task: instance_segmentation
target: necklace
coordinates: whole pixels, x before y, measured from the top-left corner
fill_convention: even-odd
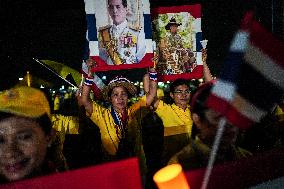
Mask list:
[[[111,114],[114,120],[116,131],[117,137],[120,139],[126,138],[127,132],[127,127],[128,119],[127,110],[122,116],[121,118],[120,115],[115,111],[113,107],[111,107]]]

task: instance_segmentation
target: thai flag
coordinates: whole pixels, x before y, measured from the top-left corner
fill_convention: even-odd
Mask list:
[[[262,117],[272,110],[279,101],[283,98],[284,90],[284,43],[275,37],[269,32],[262,27],[260,23],[253,19],[253,14],[250,12],[245,15],[241,25],[241,29],[236,34],[231,44],[229,54],[225,62],[224,69],[214,86],[213,85],[212,91],[207,100],[207,106],[219,112],[226,117],[226,119],[237,127],[245,129],[249,127],[254,123],[260,121]]]

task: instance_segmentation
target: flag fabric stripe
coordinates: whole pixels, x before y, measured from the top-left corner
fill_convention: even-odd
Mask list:
[[[281,94],[283,94],[283,91],[274,84],[268,80],[261,74],[248,64],[246,63],[245,63],[241,65],[241,77],[238,78],[238,88],[237,90],[240,95],[244,98],[245,98],[256,106],[264,110],[269,111],[270,111],[274,104],[281,98]]]
[[[257,48],[251,45],[249,45],[247,50],[244,56],[246,61],[252,66],[261,73],[268,79],[275,84],[280,87],[284,90],[284,72],[279,65],[280,64],[275,64],[273,60],[265,54],[264,54]]]
[[[224,80],[220,80],[222,79],[218,80],[212,90],[212,93],[216,95],[216,96],[226,100],[228,101],[233,100],[233,99],[236,89],[235,85],[233,83],[227,82]]]
[[[283,67],[284,63],[284,43],[275,38],[258,23],[254,21],[251,13],[247,13],[241,25],[241,30],[237,32],[231,44],[229,54],[225,61],[224,69],[221,73],[220,77],[213,87],[211,93],[208,98],[207,103],[208,107],[213,109],[225,116],[228,121],[241,128],[247,128],[255,122],[260,121],[262,117],[272,110],[276,103],[278,103],[283,96],[284,92],[283,87],[284,75],[284,71]]]
[[[248,42],[249,36],[250,35],[246,32],[244,31],[240,31],[238,32],[237,32],[234,38],[230,47],[230,51],[237,52],[244,52],[246,48]]]
[[[242,129],[246,129],[253,123],[250,119],[243,115],[239,112],[233,107],[231,106],[230,102],[224,100],[218,97],[213,94],[212,94],[208,97],[207,102],[207,106],[210,107],[215,108],[213,109],[225,116],[229,122]]]
[[[224,81],[220,79],[215,84],[211,92],[218,98],[228,101],[231,101],[231,106],[233,107],[243,115],[255,121],[259,121],[261,117],[265,114],[265,111],[264,111],[259,108],[255,106],[245,99],[236,93],[236,87],[234,84]]]
[[[153,49],[153,43],[152,39],[145,39],[146,48],[146,52],[151,52]]]
[[[148,15],[152,14],[150,12],[151,9],[150,8],[150,1],[146,0],[142,0],[143,6],[142,5],[144,15],[145,14],[150,14]]]
[[[175,13],[186,12],[190,12],[191,15],[196,18],[201,18],[201,4],[197,4],[193,5],[189,5],[179,6],[163,7],[159,7],[152,10],[153,16],[157,16],[159,14]]]
[[[151,15],[149,14],[143,14],[144,18],[144,27],[145,39],[152,39],[152,28],[147,26],[151,26]],[[147,52],[149,52],[148,50]]]
[[[281,41],[273,36],[272,35],[272,34],[265,30],[258,22],[254,21],[252,24],[252,26],[250,34],[250,40],[252,45],[258,47],[262,52],[266,54],[270,57],[273,57],[273,60],[282,67],[283,70],[284,68],[284,45],[283,41]]]
[[[95,1],[84,0],[85,4],[85,13],[88,14],[95,14],[95,9],[93,8],[97,5],[95,5]]]
[[[201,42],[200,42],[202,39],[202,32],[197,32],[195,36],[196,38],[196,50],[197,52],[201,52],[202,48]]]
[[[88,40],[91,41],[95,41],[99,40],[97,38],[97,34],[96,23],[95,14],[86,14],[87,30],[88,36]]]
[[[89,56],[99,56],[99,51],[97,47],[98,47],[98,41],[89,41]]]
[[[225,60],[226,64],[225,64],[223,69],[220,75],[220,78],[224,79],[222,80],[227,80],[228,82],[232,82],[232,83],[236,82],[236,80],[238,76],[240,68],[240,66],[242,62],[243,53],[237,52],[230,52],[228,57]]]
[[[241,95],[236,94],[231,104],[237,110],[243,115],[247,117],[256,122],[259,121],[264,116],[266,112],[260,109],[253,104],[248,101],[240,96]]]

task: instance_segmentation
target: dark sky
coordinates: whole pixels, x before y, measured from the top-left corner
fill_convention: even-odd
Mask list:
[[[50,77],[46,70],[42,69],[39,65],[34,66],[35,62],[31,63],[31,58],[34,57],[41,59],[49,59],[62,62],[80,71],[84,47],[86,27],[84,7],[84,0],[78,0],[73,1],[59,0],[1,0],[1,28],[4,34],[0,39],[1,47],[1,63],[0,86],[3,85],[3,79],[18,77],[27,69],[31,69],[39,75],[43,76]],[[202,22],[203,38],[209,39],[208,48],[208,63],[212,70],[217,73],[222,65],[222,61],[226,54],[231,39],[239,24],[243,11],[247,8],[252,6],[247,3],[253,1],[235,0],[193,0],[189,1],[183,0],[150,0],[151,7],[164,6],[175,6],[185,4],[201,3],[202,7]],[[271,4],[272,0],[260,0],[255,1],[260,10],[261,20],[268,28],[271,28]]]

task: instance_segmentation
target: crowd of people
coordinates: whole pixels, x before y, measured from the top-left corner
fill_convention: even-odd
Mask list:
[[[163,89],[158,89],[158,75],[154,67],[148,68],[147,72],[142,79],[144,95],[138,97],[138,101],[134,103],[129,103],[132,97],[137,97],[137,87],[128,78],[119,75],[113,78],[101,91],[103,99],[95,99],[91,89],[94,84],[93,69],[95,62],[89,59],[86,63],[88,70],[83,82],[73,98],[60,105],[60,97],[56,94],[52,103],[44,91],[30,87],[13,85],[0,91],[0,184],[79,168],[132,157],[137,157],[139,160],[141,176],[144,188],[148,189],[156,188],[152,178],[155,172],[166,165],[176,163],[181,164],[184,170],[190,170],[206,167],[218,127],[222,115],[207,107],[206,100],[215,82],[205,61],[203,63],[203,76],[204,82],[194,89],[189,84],[189,80],[179,78],[172,82],[169,88],[168,97],[156,94]],[[259,123],[246,130],[240,130],[228,122],[224,127],[224,131],[216,157],[216,164],[250,157],[259,152],[264,152],[276,147],[284,147],[284,98],[280,103]],[[113,40],[119,40],[121,36],[116,36],[114,31],[120,27],[120,32],[122,36],[126,32],[138,38],[135,44],[131,44],[131,51],[127,52],[122,43],[118,49],[108,47],[106,41],[102,41],[100,55],[108,53],[108,64],[135,63],[142,58],[132,57],[135,51],[145,55],[145,49],[140,44],[140,32],[128,27],[125,19],[128,2],[119,0],[108,0],[108,7],[114,25],[100,30],[100,35],[113,36]],[[58,130],[60,122],[53,118],[53,114],[64,114],[64,116],[76,116],[78,121],[77,134],[69,132],[70,127],[64,129],[64,140]],[[174,19],[166,28],[173,31],[167,43],[180,40],[175,31],[179,25]],[[116,12],[121,12],[124,17],[119,17]],[[64,111],[60,111],[59,106],[62,106]],[[120,59],[116,60],[117,55]]]
[[[151,178],[155,172],[168,164],[179,163],[187,170],[206,167],[221,115],[205,106],[205,102],[214,83],[208,67],[204,64],[204,74],[205,82],[192,91],[188,80],[178,79],[171,83],[169,93],[171,101],[168,105],[163,97],[157,95],[157,75],[153,67],[143,78],[144,90],[145,95],[140,97],[138,101],[129,105],[129,99],[136,95],[137,87],[129,80],[122,76],[115,77],[102,91],[104,101],[108,101],[111,106],[105,107],[96,99],[90,99],[91,88],[89,82],[92,75],[91,69],[94,61],[89,61],[89,73],[81,89],[76,93],[79,122],[78,138],[67,137],[63,145],[57,136],[51,117],[50,101],[41,90],[23,86],[16,86],[1,92],[0,97],[0,177],[1,183],[5,183],[33,177],[97,164],[132,157],[138,157],[140,161],[140,168],[145,188],[156,188]],[[229,123],[226,125],[216,158],[216,163],[221,163],[225,161],[231,161],[249,157],[258,152],[262,152],[283,145],[283,104],[279,104],[263,121],[250,129],[242,131]]]

